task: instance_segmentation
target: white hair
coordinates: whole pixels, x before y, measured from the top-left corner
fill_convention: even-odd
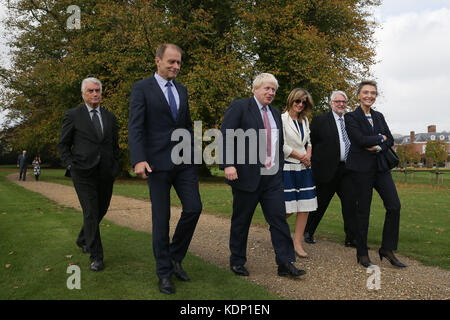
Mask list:
[[[333,91],[330,97],[330,102],[332,102],[334,100],[335,96],[339,94],[344,96],[347,101],[348,99],[348,98],[346,94],[345,93],[345,92],[338,90],[334,91]]]
[[[258,75],[257,75],[254,80],[253,83],[253,90],[257,89],[263,85],[263,83],[267,82],[271,83],[275,85],[276,89],[279,87],[278,82],[274,75],[273,75],[269,73],[262,73]]]
[[[100,87],[100,91],[102,91],[102,85],[101,81],[96,78],[92,77],[88,77],[90,78],[86,78],[82,81],[81,88],[81,92],[84,93],[85,89],[87,83],[94,83],[99,85]]]

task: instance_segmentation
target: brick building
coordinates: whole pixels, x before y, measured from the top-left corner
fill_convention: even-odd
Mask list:
[[[446,142],[447,148],[447,152],[450,156],[450,132],[442,131],[444,132],[436,132],[436,125],[429,125],[428,128],[427,133],[416,133],[413,131],[411,131],[409,136],[400,136],[394,139],[394,151],[398,145],[413,145],[414,151],[422,155],[422,159],[425,160],[426,143],[430,140],[438,140]],[[446,162],[446,167],[450,167],[450,163]],[[418,165],[424,165],[422,162]]]

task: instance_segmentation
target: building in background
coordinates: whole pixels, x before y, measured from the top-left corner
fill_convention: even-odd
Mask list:
[[[425,155],[427,142],[431,140],[432,141],[439,140],[445,142],[447,147],[447,154],[450,155],[450,132],[442,131],[444,132],[437,132],[436,125],[429,125],[426,133],[416,133],[413,131],[411,131],[409,136],[398,136],[394,137],[394,150],[397,150],[398,146],[405,145],[412,145],[412,151],[419,154],[421,160],[417,164],[421,167],[427,166],[432,168],[433,164],[427,164]],[[450,163],[447,161],[445,161],[445,167],[448,168],[450,167]]]

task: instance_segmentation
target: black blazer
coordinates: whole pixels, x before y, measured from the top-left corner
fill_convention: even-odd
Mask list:
[[[361,107],[359,107],[354,111],[346,114],[345,119],[346,128],[351,144],[349,154],[346,163],[346,167],[351,170],[359,172],[367,172],[377,170],[377,159],[378,153],[373,151],[369,151],[364,148],[369,147],[376,145],[380,145],[383,151],[385,151],[394,144],[394,140],[382,113],[376,111],[371,109],[371,114],[374,125],[373,128],[368,121]],[[388,139],[382,143],[379,134],[385,135]]]
[[[101,170],[107,172],[107,174],[113,177],[117,176],[119,172],[119,166],[118,162],[119,158],[118,133],[117,120],[114,114],[102,108],[100,108],[103,127],[103,139],[100,140],[98,137],[86,106],[83,104],[79,106],[68,110],[65,114],[60,134],[58,146],[63,164],[66,168],[70,165],[72,169],[87,170],[91,169],[99,164],[101,165]]]
[[[314,180],[317,184],[325,184],[332,180],[336,173],[340,162],[340,144],[338,130],[332,111],[315,116],[312,121],[310,127],[310,135],[312,147],[311,167]]]
[[[225,112],[221,128],[223,139],[223,164],[219,167],[224,170],[226,167],[233,166],[237,169],[238,179],[233,181],[226,180],[229,185],[243,191],[254,192],[257,188],[261,178],[261,170],[264,166],[264,163],[260,163],[259,158],[259,152],[260,148],[266,149],[265,140],[264,145],[260,145],[258,137],[259,130],[265,128],[261,114],[257,104],[253,98],[236,100],[232,102]],[[238,142],[236,138],[234,140],[234,157],[231,163],[227,163],[227,146],[226,129],[241,129],[245,132],[249,129],[253,129],[257,137],[252,137],[254,141],[257,141],[256,147],[250,148],[250,138],[245,139],[245,161],[242,165],[238,163],[240,151],[238,148]],[[281,115],[279,110],[269,105],[271,111],[277,126],[279,135],[278,146],[278,154],[276,160],[279,164],[278,169],[273,176],[281,179],[284,160],[283,147],[284,142]],[[250,151],[257,151],[256,155],[252,154],[256,159],[256,164],[250,163],[251,156]]]
[[[171,157],[172,148],[180,142],[171,140],[172,132],[177,129],[181,128],[186,129],[190,132],[191,138],[191,147],[194,142],[193,137],[192,122],[189,110],[187,88],[175,81],[173,81],[180,98],[180,104],[176,120],[173,119],[169,105],[154,76],[137,82],[133,84],[131,92],[128,131],[128,140],[130,152],[130,158],[133,168],[136,163],[147,161],[152,167],[152,171],[166,171],[171,170],[174,166]],[[193,163],[193,146],[191,149],[191,163]]]

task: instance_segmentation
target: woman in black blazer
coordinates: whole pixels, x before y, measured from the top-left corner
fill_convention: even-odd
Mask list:
[[[393,251],[397,249],[399,234],[399,223],[401,204],[389,169],[385,170],[378,165],[379,158],[386,150],[392,146],[394,141],[383,115],[371,108],[377,98],[377,83],[373,81],[362,81],[358,88],[358,98],[360,102],[360,107],[345,116],[345,125],[351,144],[346,166],[351,171],[356,193],[357,207],[356,211],[358,228],[357,243],[357,262],[366,267],[370,267],[371,263],[368,253],[367,240],[371,202],[374,188],[379,194],[383,201],[386,211],[381,248],[379,250],[380,261],[384,257],[393,265],[399,267],[407,267],[396,258]]]

